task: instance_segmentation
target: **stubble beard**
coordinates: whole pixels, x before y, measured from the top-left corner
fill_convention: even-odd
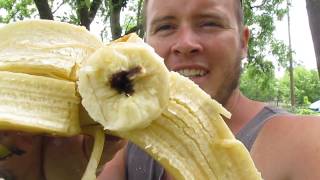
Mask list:
[[[230,73],[226,73],[224,79],[222,79],[223,84],[221,86],[216,92],[214,97],[211,98],[213,98],[218,101],[218,102],[224,106],[225,106],[230,97],[234,91],[238,86],[241,72],[241,62],[240,57],[236,62],[233,67],[229,72]]]

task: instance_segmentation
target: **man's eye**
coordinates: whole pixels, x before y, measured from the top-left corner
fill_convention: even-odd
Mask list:
[[[174,28],[175,27],[169,24],[164,24],[166,25],[161,25],[156,28],[155,30],[156,32],[170,30]]]
[[[201,27],[220,27],[220,24],[216,23],[217,22],[207,21],[209,22],[205,22],[201,23]]]

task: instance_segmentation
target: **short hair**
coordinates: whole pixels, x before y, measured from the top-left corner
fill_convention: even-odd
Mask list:
[[[236,15],[237,19],[238,25],[240,27],[244,25],[243,8],[243,4],[242,0],[235,0],[236,3],[235,4]],[[142,17],[143,15],[142,20],[143,26],[142,26],[145,31],[146,29],[146,18],[147,20],[146,12],[147,8],[148,0],[144,0],[143,4]],[[238,28],[241,29],[242,29],[242,28]]]

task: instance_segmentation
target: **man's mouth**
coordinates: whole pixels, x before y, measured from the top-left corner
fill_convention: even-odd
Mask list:
[[[182,69],[175,71],[177,72],[181,75],[185,76],[186,77],[192,78],[197,77],[201,77],[206,75],[207,73],[208,75],[208,72],[204,70],[198,69]]]

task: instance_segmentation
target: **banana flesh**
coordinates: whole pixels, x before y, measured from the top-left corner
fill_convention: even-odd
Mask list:
[[[0,28],[0,70],[7,71],[24,73],[70,80],[75,81],[80,64],[84,61],[98,48],[103,44],[94,36],[88,32],[85,28],[65,23],[46,20],[30,20],[14,23],[12,23]]]
[[[90,57],[85,65],[80,69],[78,82],[80,95],[85,108],[93,119],[103,125],[107,132],[129,140],[143,149],[155,159],[177,180],[206,179],[231,180],[235,179],[244,180],[257,180],[262,179],[260,174],[255,167],[249,153],[241,142],[236,139],[225,123],[223,117],[230,118],[231,114],[190,80],[174,72],[169,72],[159,68],[159,62],[158,57],[148,55],[154,51],[134,36],[128,36],[114,42],[100,49]],[[137,81],[133,80],[129,83],[136,92],[129,95],[114,89],[108,84],[109,78],[121,71],[128,71],[137,66],[143,67],[148,74],[156,73],[158,79],[170,77],[168,81],[161,81],[143,77]],[[141,96],[150,97],[150,91],[169,92],[169,96],[158,96],[147,101]],[[154,111],[145,111],[148,105],[162,112],[154,119]],[[141,53],[137,58],[137,52]],[[131,103],[135,97],[135,103]],[[141,52],[141,48],[146,49]],[[151,59],[156,57],[156,60]]]
[[[52,134],[68,136],[72,135],[79,134],[80,130],[79,117],[79,108],[80,98],[76,94],[75,82],[59,80],[45,77],[12,72],[0,71],[0,129],[6,129],[30,132],[44,132]]]
[[[142,128],[147,126],[162,113],[167,104],[169,97],[169,73],[162,60],[150,47],[142,43],[124,42],[119,42],[101,48],[91,56],[79,71],[79,79],[78,88],[82,98],[82,104],[92,118],[101,124],[106,129],[116,131],[125,131],[137,128]]]

